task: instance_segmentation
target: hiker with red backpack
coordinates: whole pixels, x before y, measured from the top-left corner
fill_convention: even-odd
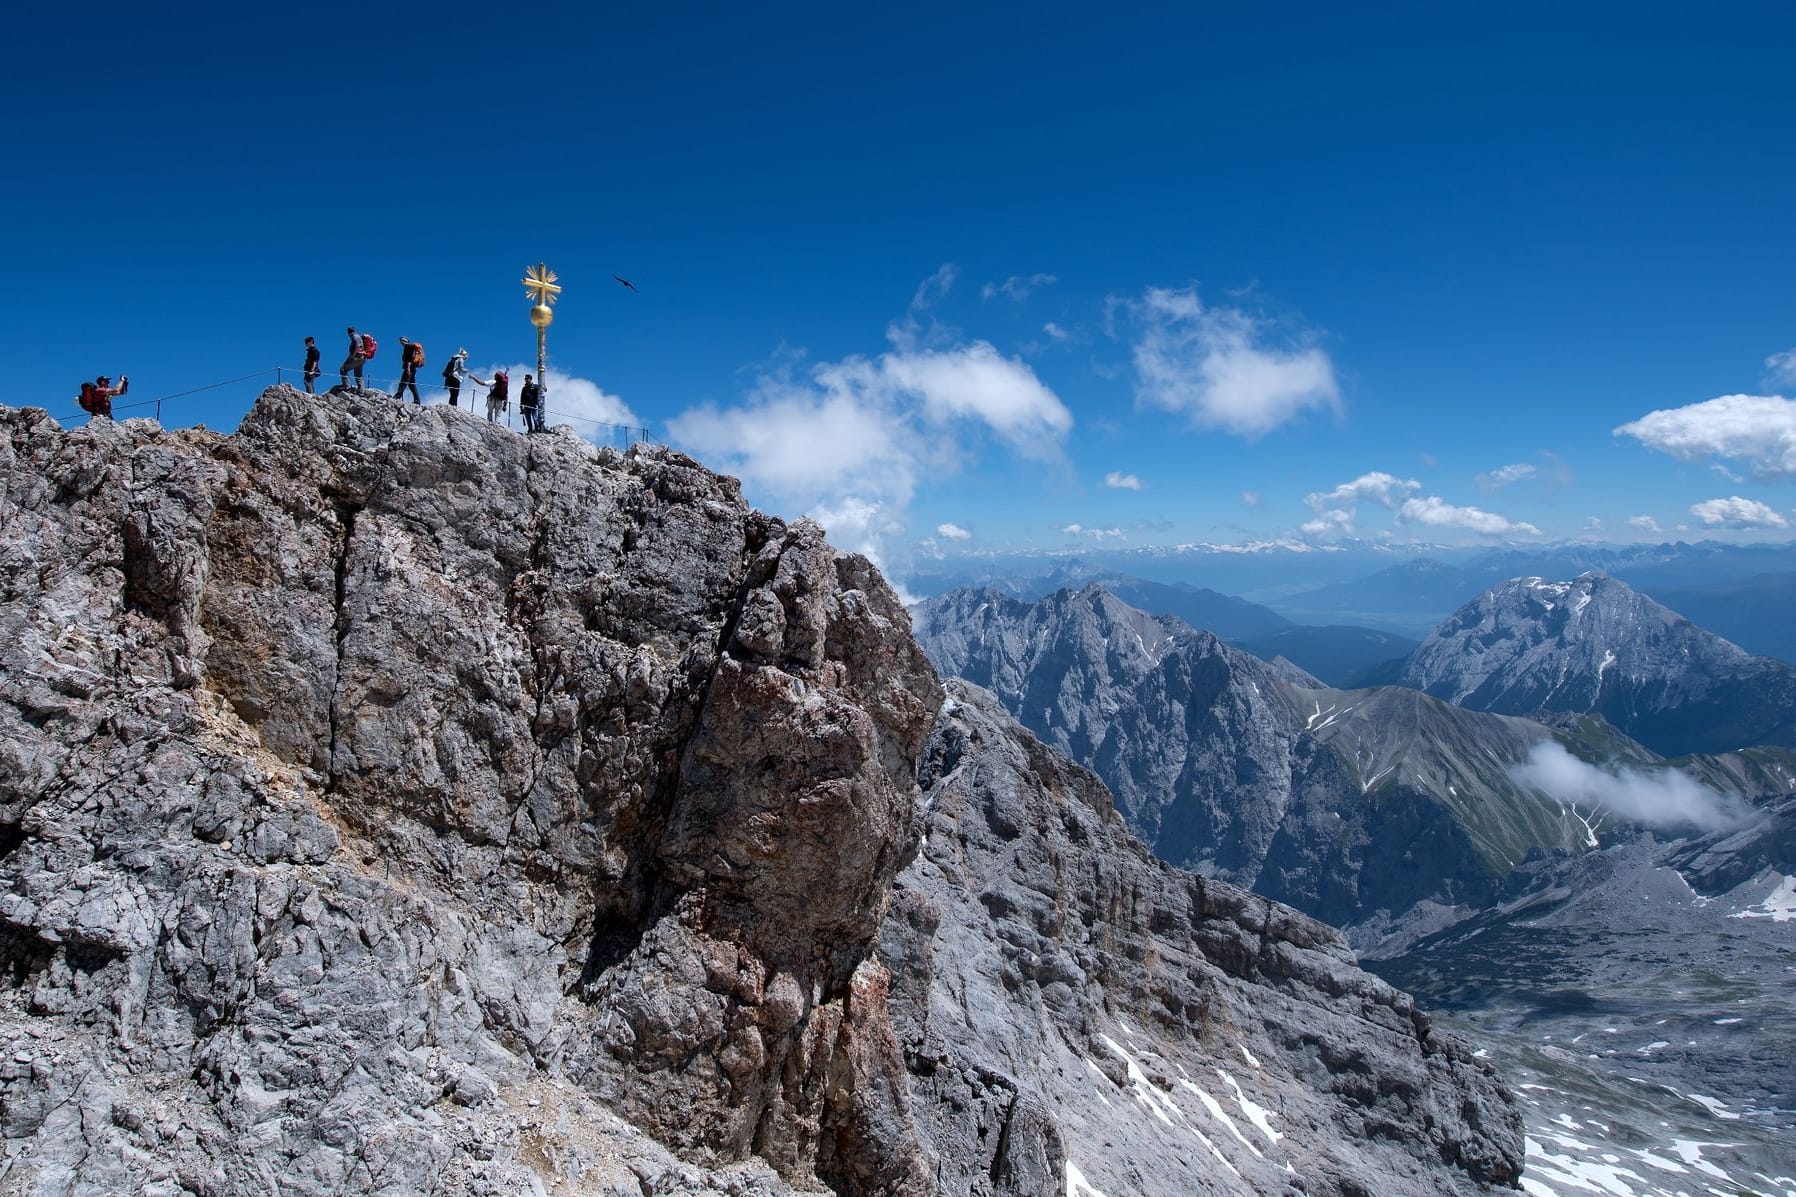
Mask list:
[[[100,375],[94,382],[82,382],[78,400],[79,406],[91,416],[113,417],[112,398],[126,393],[128,386],[128,376],[122,375],[117,386],[113,387],[108,376]]]
[[[416,371],[424,362],[424,352],[421,344],[400,337],[400,346],[401,374],[396,390],[392,396],[396,399],[402,398],[405,391],[409,386],[412,394],[414,405],[422,405],[416,385]]]
[[[496,370],[493,379],[489,382],[481,380],[470,371],[467,376],[477,385],[488,388],[486,400],[487,417],[490,422],[500,419],[508,408],[508,393],[509,383],[508,374],[503,370]]]
[[[358,333],[352,325],[347,330],[349,340],[348,355],[340,367],[340,381],[342,389],[348,390],[347,376],[353,369],[356,379],[356,390],[363,389],[363,367],[365,362],[375,355],[375,342],[371,335]]]

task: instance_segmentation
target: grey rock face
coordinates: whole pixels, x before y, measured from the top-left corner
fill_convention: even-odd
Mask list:
[[[989,591],[957,591],[926,602],[917,610],[918,636],[940,671],[988,686],[1026,727],[1074,759],[1089,764],[1109,785],[1131,827],[1164,859],[1256,890],[1338,925],[1381,928],[1422,901],[1465,908],[1489,899],[1503,873],[1537,847],[1579,849],[1585,841],[1584,825],[1555,803],[1514,783],[1507,769],[1552,732],[1530,721],[1474,714],[1399,688],[1344,692],[1297,684],[1290,669],[1267,664],[1173,620],[1150,617],[1095,586],[1025,605]]]
[[[1658,753],[1723,752],[1759,744],[1796,746],[1796,668],[1768,658],[1757,657],[1700,628],[1615,579],[1589,572],[1565,583],[1522,577],[1497,585],[1457,611],[1409,656],[1398,681],[1470,709],[1516,714],[1545,710],[1596,714]]]
[[[1339,933],[1273,902],[1156,861],[1125,829],[1099,779],[1041,745],[979,689],[951,682],[951,695],[923,762],[929,812],[924,851],[900,877],[878,954],[894,978],[890,1004],[909,1067],[917,1120],[937,1157],[942,1192],[980,1194],[1057,1193],[1058,1159],[1102,1193],[1456,1193],[1514,1181],[1522,1158],[1514,1102],[1491,1072],[1397,992],[1361,974]]]
[[[750,512],[734,484],[667,450],[597,451],[568,436],[519,437],[453,411],[271,388],[233,437],[130,421],[64,432],[38,412],[0,411],[0,1181],[19,1193],[731,1193],[1063,1192],[1067,1159],[1120,1194],[1163,1124],[1203,1129],[1191,1191],[1454,1192],[1515,1177],[1514,1121],[1495,1082],[1391,989],[1355,969],[1337,937],[1281,907],[1155,865],[1121,833],[1095,781],[1009,728],[966,715],[929,738],[944,696],[894,596],[864,559],[833,553],[817,528]],[[1042,1070],[1075,1051],[1090,1110]],[[1118,1120],[1113,1153],[1096,1106],[1148,1109],[1152,1125]],[[973,734],[999,749],[1005,769],[968,768]],[[1221,1122],[1165,1069],[1245,1116]],[[1242,1047],[1232,1083],[1197,1072]]]
[[[914,763],[941,697],[938,681],[906,633],[907,616],[863,560],[836,557],[814,525],[785,526],[747,510],[733,484],[663,450],[621,457],[561,436],[521,438],[450,413],[356,398],[315,400],[280,387],[266,393],[235,438],[109,423],[66,433],[35,413],[4,413],[0,623],[0,935],[7,949],[0,1032],[16,1053],[0,1115],[23,1177],[128,1192],[118,1178],[211,1191],[358,1192],[513,1192],[526,1176],[599,1176],[607,1159],[669,1191],[922,1191],[926,1184],[903,1102],[902,1068],[866,974],[891,882],[915,839]],[[544,1076],[564,1087],[553,1121],[536,1117]]]

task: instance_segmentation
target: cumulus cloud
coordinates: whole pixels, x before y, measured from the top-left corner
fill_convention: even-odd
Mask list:
[[[1663,531],[1654,518],[1649,515],[1635,515],[1627,519],[1627,525],[1648,533],[1659,533]]]
[[[1480,488],[1487,491],[1494,491],[1512,483],[1534,477],[1537,471],[1534,465],[1526,463],[1515,463],[1478,475],[1476,481]]]
[[[924,282],[904,319],[887,330],[893,349],[875,357],[856,356],[762,379],[742,402],[732,405],[706,404],[687,410],[668,423],[670,440],[716,468],[740,475],[756,502],[812,515],[828,529],[836,546],[862,551],[891,569],[902,564],[888,559],[903,541],[903,516],[922,478],[943,476],[980,451],[981,435],[1019,456],[1043,462],[1061,462],[1061,443],[1074,420],[1065,405],[1021,360],[1005,356],[985,341],[940,345],[940,328],[923,329],[920,316],[954,281],[949,267]]]
[[[1736,496],[1702,501],[1691,506],[1690,512],[1700,520],[1704,526],[1714,528],[1757,529],[1781,529],[1789,526],[1789,521],[1774,509],[1759,501]]]
[[[1556,741],[1537,742],[1524,763],[1511,767],[1510,774],[1517,782],[1535,789],[1564,804],[1591,804],[1629,821],[1665,828],[1695,827],[1706,832],[1742,824],[1751,815],[1744,803],[1733,797],[1720,795],[1675,769],[1644,771],[1623,767],[1610,771],[1578,760]]]
[[[1482,535],[1500,535],[1510,533],[1538,535],[1540,530],[1534,525],[1519,521],[1512,521],[1501,515],[1470,506],[1459,506],[1449,503],[1437,496],[1429,496],[1424,498],[1412,498],[1405,501],[1398,510],[1397,517],[1400,522],[1434,526],[1462,528]]]
[[[938,525],[936,532],[942,539],[961,541],[971,539],[973,534],[969,530],[952,523],[946,522]]]
[[[1262,506],[1263,500],[1261,493],[1253,490],[1244,490],[1241,494],[1242,505],[1250,510],[1257,510]]]
[[[1107,539],[1126,539],[1126,533],[1118,528],[1087,528],[1078,523],[1070,523],[1060,529],[1062,533],[1073,536],[1083,536],[1099,541]]]
[[[1306,495],[1304,501],[1314,514],[1314,518],[1300,526],[1300,531],[1312,535],[1329,533],[1352,534],[1358,504],[1363,501],[1394,509],[1403,497],[1420,489],[1421,484],[1414,480],[1401,479],[1383,471],[1372,471],[1325,492],[1313,492]]]
[[[1421,490],[1421,483],[1415,480],[1405,480],[1381,471],[1366,473],[1327,492],[1316,492],[1306,495],[1305,502],[1312,510],[1319,512],[1324,508],[1350,506],[1362,501],[1374,502],[1393,509],[1402,496]]]
[[[1150,289],[1140,301],[1127,305],[1139,329],[1133,347],[1139,401],[1186,415],[1197,428],[1213,428],[1250,438],[1258,437],[1313,408],[1338,408],[1339,391],[1330,357],[1314,345],[1281,346],[1268,343],[1268,331],[1257,318],[1236,308],[1204,306],[1193,289]]]
[[[1052,285],[1057,281],[1056,276],[1046,273],[1036,273],[1028,276],[1010,276],[1000,284],[986,283],[981,290],[981,299],[988,301],[1001,294],[1017,303],[1028,299],[1035,290]]]
[[[1630,436],[1650,448],[1684,460],[1699,461],[1713,457],[1736,462],[1754,477],[1765,480],[1796,478],[1796,401],[1777,396],[1734,394],[1674,409],[1658,410],[1613,430],[1616,436]]]
[[[1110,488],[1131,490],[1139,492],[1145,489],[1145,485],[1136,474],[1111,471],[1105,475],[1104,481],[1106,486]]]

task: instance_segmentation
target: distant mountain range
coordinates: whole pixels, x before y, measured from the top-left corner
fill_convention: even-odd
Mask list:
[[[1460,608],[1391,672],[1391,680],[1470,709],[1507,714],[1565,711],[1597,715],[1661,755],[1722,751],[1754,745],[1796,746],[1796,668],[1770,658],[1753,656],[1614,578],[1587,572],[1568,583],[1521,577],[1499,584]]]
[[[1535,849],[1580,850],[1589,836],[1581,820],[1507,774],[1541,740],[1574,738],[1528,721],[1470,712],[1404,689],[1352,693],[1294,684],[1280,670],[1176,619],[1147,615],[1093,584],[1027,604],[990,590],[962,590],[930,600],[914,609],[917,638],[940,670],[989,688],[1027,728],[1103,776],[1132,827],[1162,858],[1246,885],[1342,926],[1384,926],[1421,902],[1481,904],[1507,870]]]
[[[1796,654],[1796,626],[1776,602],[1779,596],[1796,597],[1796,545],[1679,544],[1646,546],[1574,545],[1493,550],[1466,558],[1431,554],[1272,599],[1278,611],[1300,623],[1332,622],[1369,623],[1422,632],[1490,587],[1517,576],[1566,578],[1594,570],[1622,579],[1703,624],[1727,632],[1753,628],[1753,651]],[[1741,599],[1758,603],[1767,616],[1762,629],[1738,606]],[[1700,613],[1679,604],[1692,599]]]

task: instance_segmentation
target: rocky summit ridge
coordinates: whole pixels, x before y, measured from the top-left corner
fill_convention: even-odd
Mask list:
[[[451,411],[270,388],[232,437],[132,420],[65,431],[37,409],[0,412],[0,1193],[599,1194],[1472,1193],[1517,1182],[1522,1150],[1515,1104],[1491,1071],[1397,991],[1358,969],[1339,934],[1283,906],[1155,861],[1125,831],[1099,781],[1036,741],[974,687],[943,691],[893,593],[864,558],[836,553],[812,523],[787,524],[747,508],[736,484],[667,449],[597,450],[566,434],[524,438]]]

